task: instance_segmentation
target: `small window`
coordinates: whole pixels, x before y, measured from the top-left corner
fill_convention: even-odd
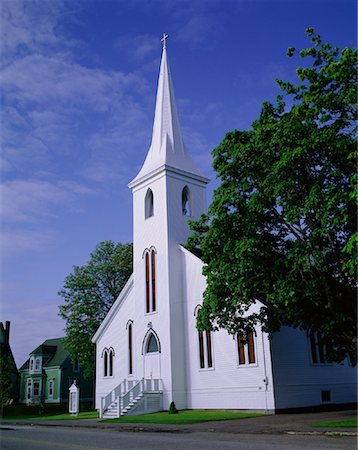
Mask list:
[[[329,390],[322,390],[321,393],[321,399],[322,403],[332,402],[331,401],[331,391]]]
[[[147,353],[152,353],[157,352],[159,351],[158,344],[157,340],[153,333],[151,333],[147,342],[146,354]]]
[[[238,362],[240,366],[248,364],[256,364],[255,345],[254,334],[251,330],[245,334],[241,333],[237,333],[237,344],[238,358]]]
[[[32,357],[30,360],[30,371],[32,371],[34,367],[34,361]]]
[[[80,371],[80,367],[79,362],[80,361],[76,360],[75,361],[73,364],[73,372],[78,372]]]
[[[35,381],[33,385],[33,392],[34,396],[39,396],[39,392],[40,384],[38,381]]]
[[[191,216],[190,199],[190,192],[187,186],[185,186],[182,192],[182,214],[185,216]]]
[[[35,369],[36,371],[40,370],[41,365],[41,361],[40,358],[36,358],[35,363]]]
[[[146,219],[153,216],[154,214],[154,199],[152,190],[149,188],[147,191],[145,198],[145,217]]]
[[[52,379],[51,378],[48,382],[48,396],[49,398],[53,398],[54,390],[54,380]]]
[[[27,381],[27,400],[31,400],[32,383],[32,381],[33,380],[29,379]]]

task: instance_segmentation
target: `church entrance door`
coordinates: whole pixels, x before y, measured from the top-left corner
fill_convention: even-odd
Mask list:
[[[151,378],[160,378],[160,349],[158,339],[151,331],[147,337],[144,349],[145,349],[144,354],[144,376],[146,379]]]
[[[159,351],[158,353],[146,354],[144,357],[144,375],[146,379],[151,378],[160,378],[160,356]]]

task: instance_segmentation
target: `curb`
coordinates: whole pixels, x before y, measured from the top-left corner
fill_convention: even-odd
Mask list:
[[[127,426],[127,424],[109,424],[98,422],[85,425],[80,423],[77,421],[73,423],[47,422],[46,423],[34,421],[0,421],[0,429],[11,429],[11,426],[49,427],[89,429],[108,430],[120,432],[143,433],[143,432],[156,433],[188,434],[197,432],[202,433],[204,432],[230,434],[259,434],[274,435],[278,434],[295,435],[320,436],[328,436],[335,437],[339,436],[344,437],[358,437],[358,432],[348,431],[296,431],[276,430],[272,429],[268,431],[248,430],[239,431],[234,432],[231,430],[208,428],[199,430],[194,428],[190,429],[186,427],[180,428],[159,427],[155,426],[151,427],[141,426]]]

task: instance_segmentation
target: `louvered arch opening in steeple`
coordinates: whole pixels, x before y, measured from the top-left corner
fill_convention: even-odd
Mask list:
[[[189,217],[191,216],[190,191],[188,187],[189,186],[185,186],[182,191],[182,214]]]
[[[153,216],[154,214],[154,198],[152,190],[149,187],[148,189],[145,198],[145,217],[146,219]]]

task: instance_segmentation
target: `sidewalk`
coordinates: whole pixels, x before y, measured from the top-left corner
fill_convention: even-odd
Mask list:
[[[355,411],[335,411],[331,412],[296,414],[283,414],[236,420],[231,420],[184,425],[150,424],[108,423],[102,422],[98,419],[68,420],[22,420],[18,421],[12,420],[1,420],[0,427],[9,427],[17,425],[36,426],[81,428],[104,429],[109,429],[117,431],[142,432],[159,432],[182,433],[207,432],[241,434],[324,434],[358,436],[357,430],[353,428],[314,428],[313,424],[324,421],[331,421],[354,418],[358,412]]]

